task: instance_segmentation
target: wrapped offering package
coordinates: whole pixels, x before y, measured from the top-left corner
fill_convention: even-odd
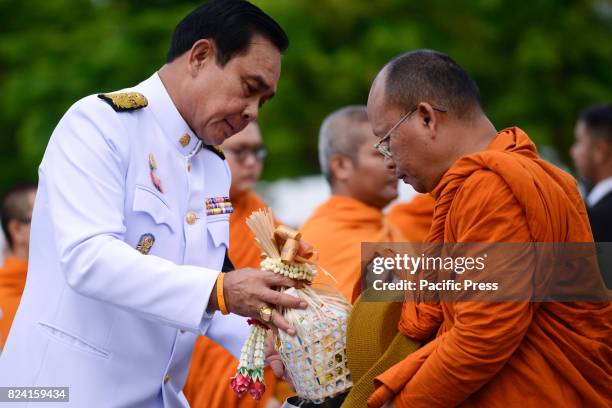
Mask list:
[[[300,298],[308,304],[308,309],[296,309],[282,308],[278,310],[292,326],[296,333],[294,337],[280,330],[275,340],[275,344],[289,376],[302,403],[320,404],[347,392],[353,386],[346,359],[346,337],[347,323],[351,308],[350,304],[336,288],[313,288],[311,284],[317,272],[316,258],[317,254],[310,245],[301,240],[301,233],[285,226],[275,227],[270,212],[259,210],[251,215],[247,221],[249,228],[253,231],[257,244],[262,250],[261,268],[304,282],[304,286],[300,288],[279,288],[283,293]],[[253,389],[256,384],[259,389],[262,380],[263,361],[262,356],[264,337],[262,333],[264,325],[251,319],[253,325],[252,334],[243,348],[242,354],[236,376],[232,380],[231,386],[239,395],[248,391],[255,399],[260,394]]]
[[[295,309],[286,309],[282,311],[284,316],[296,331],[296,336],[291,336],[281,331],[278,336],[277,347],[294,386],[299,397],[304,400],[319,404],[327,399],[343,393],[350,389],[352,385],[350,374],[346,362],[346,329],[351,306],[340,294],[307,287],[302,289],[289,288],[283,292],[304,299],[310,306],[305,310]]]

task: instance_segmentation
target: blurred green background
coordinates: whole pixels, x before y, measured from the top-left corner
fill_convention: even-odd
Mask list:
[[[573,127],[577,115],[586,105],[612,101],[612,5],[611,1],[569,1],[433,0],[427,1],[387,0],[261,0],[254,2],[280,22],[290,37],[291,45],[284,58],[278,96],[260,112],[260,122],[271,157],[266,163],[264,180],[318,173],[316,149],[318,128],[325,115],[345,104],[365,103],[371,80],[384,63],[397,54],[414,48],[433,48],[449,54],[468,70],[480,86],[485,109],[498,129],[514,125],[522,126],[538,144],[553,147],[564,162],[570,166],[568,151],[573,139]],[[200,2],[169,0],[130,1],[96,0],[0,0],[0,190],[17,181],[35,180],[38,165],[55,124],[70,105],[87,94],[114,90],[134,85],[146,78],[163,64],[173,26]]]

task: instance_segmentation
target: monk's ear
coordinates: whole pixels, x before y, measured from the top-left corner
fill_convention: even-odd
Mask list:
[[[200,39],[194,43],[192,47],[188,52],[188,60],[189,72],[192,76],[196,76],[198,72],[202,70],[206,64],[215,62],[215,46],[213,41],[209,39]]]
[[[8,222],[7,227],[7,231],[11,236],[14,243],[20,245],[27,241],[29,237],[29,230],[26,229],[26,224],[20,222],[17,220],[13,219]]]
[[[353,165],[352,161],[348,157],[336,154],[331,156],[329,160],[329,166],[332,177],[334,181],[347,181],[351,177],[353,170]]]
[[[421,126],[431,130],[435,129],[437,122],[436,112],[431,104],[427,102],[422,102],[417,105],[417,113],[419,117]]]

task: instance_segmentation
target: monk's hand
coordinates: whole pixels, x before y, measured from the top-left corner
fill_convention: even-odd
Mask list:
[[[271,367],[275,375],[279,378],[289,383],[295,392],[295,388],[280,356],[277,350],[274,346],[274,336],[270,332],[266,338],[264,351],[265,359],[265,363]]]
[[[301,287],[301,283],[295,280],[273,272],[250,268],[244,268],[225,274],[223,291],[226,307],[230,312],[247,317],[251,317],[262,321],[261,310],[266,307],[272,308],[271,320],[265,323],[274,330],[279,329],[284,331],[291,335],[295,334],[294,329],[279,312],[275,310],[275,306],[282,306],[286,308],[298,308],[303,309],[307,308],[307,303],[296,297],[281,293],[274,289],[281,287]]]

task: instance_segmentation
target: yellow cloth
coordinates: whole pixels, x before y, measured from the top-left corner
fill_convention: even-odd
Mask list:
[[[0,269],[0,308],[2,311],[2,316],[0,319],[0,349],[3,348],[19,304],[24,289],[28,266],[26,261],[13,257],[8,257]]]
[[[248,393],[239,399],[229,386],[230,379],[236,372],[238,361],[232,355],[219,345],[205,337],[199,337],[195,345],[189,374],[184,388],[184,392],[192,408],[248,408],[263,407],[267,401],[274,393],[277,380],[271,369],[266,368],[264,372],[266,391],[259,402],[253,400]],[[248,267],[259,268],[260,258],[260,251],[255,244],[254,237],[245,222],[246,218],[255,210],[267,208],[266,204],[252,191],[238,197],[231,197],[234,210],[230,217],[230,246],[228,254],[234,265],[238,269]]]
[[[353,297],[353,292],[361,277],[361,242],[393,242],[402,241],[403,237],[398,229],[389,223],[380,210],[366,205],[359,201],[348,197],[334,195],[315,210],[311,217],[306,221],[300,230],[302,237],[314,247],[319,253],[319,265],[333,275],[337,282],[320,272],[315,279],[315,283],[326,283],[337,287],[344,296],[350,301]]]
[[[519,302],[445,302],[437,305],[405,302],[398,329],[411,339],[424,339],[436,333],[436,338],[376,378],[378,388],[368,401],[369,407],[379,407],[392,398],[395,407],[526,407],[608,407],[612,406],[612,388],[609,383],[612,370],[612,303],[554,302],[541,303]],[[432,193],[436,200],[436,211],[428,241],[438,242],[592,242],[592,235],[584,206],[572,177],[538,157],[535,146],[524,132],[516,127],[499,132],[486,151],[460,158],[444,175]],[[522,269],[524,276],[517,275],[517,284],[532,280],[533,267]]]

